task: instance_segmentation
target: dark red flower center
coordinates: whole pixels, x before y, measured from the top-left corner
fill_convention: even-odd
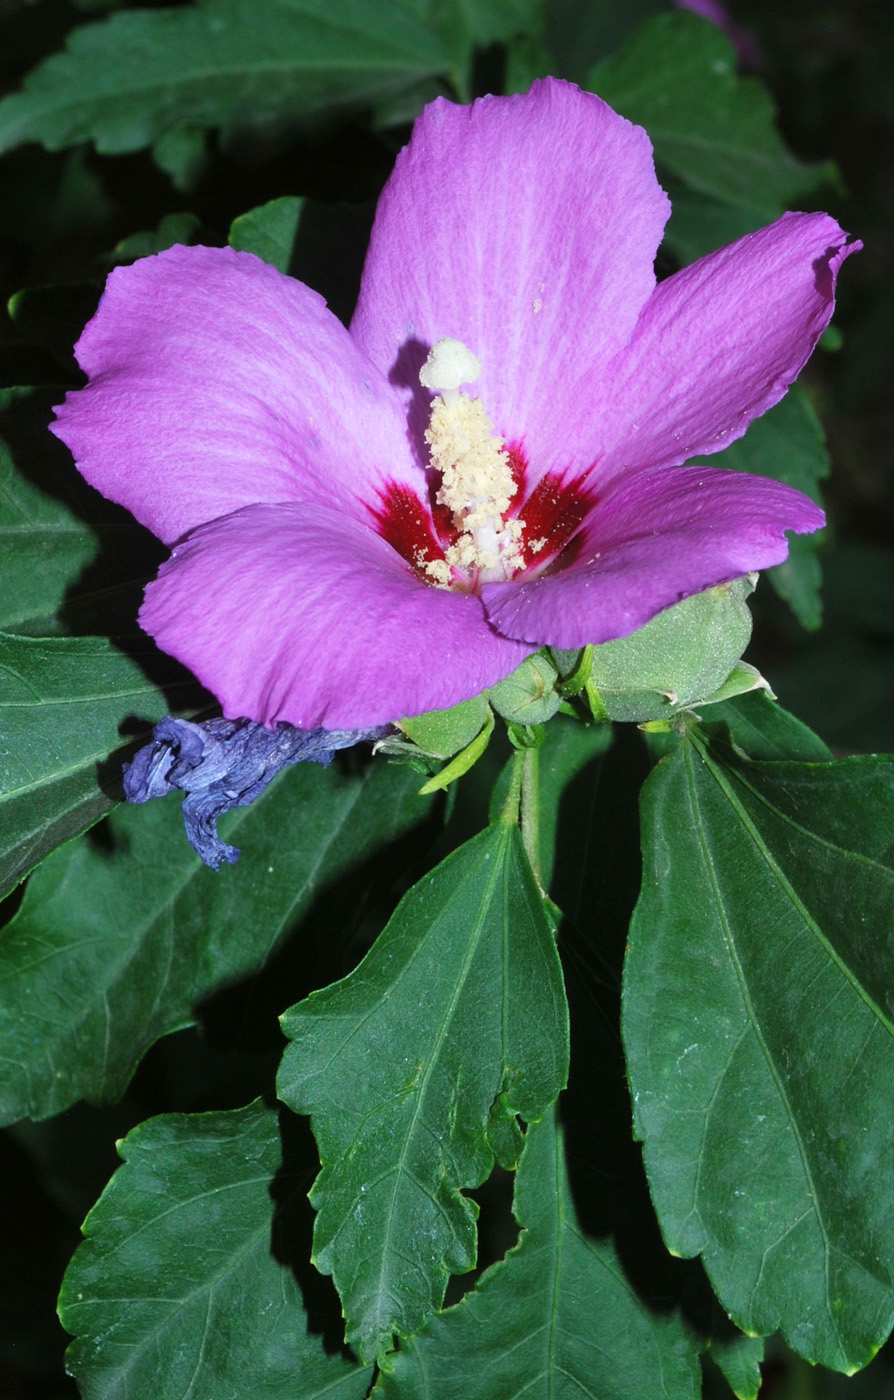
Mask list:
[[[549,471],[526,497],[528,462],[521,444],[508,444],[506,452],[515,487],[508,518],[518,518],[524,523],[520,540],[524,571],[535,569],[537,573],[565,567],[573,559],[575,535],[596,500],[592,489],[560,472]],[[450,511],[436,501],[437,482],[433,482],[425,504],[411,487],[391,482],[381,490],[379,506],[371,508],[378,532],[407,562],[422,582],[432,584],[431,564],[444,562],[446,550],[457,541],[458,533]],[[452,586],[463,591],[478,591],[478,580],[457,578]]]

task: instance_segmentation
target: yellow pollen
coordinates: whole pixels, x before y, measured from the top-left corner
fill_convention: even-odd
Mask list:
[[[445,560],[428,563],[425,568],[434,582],[443,586],[449,581],[449,570],[454,568],[493,580],[509,578],[524,563],[520,541],[524,527],[521,519],[504,519],[516,489],[503,439],[496,435],[482,401],[459,391],[459,384],[475,382],[481,370],[478,360],[460,341],[440,340],[434,347],[420,373],[420,383],[441,393],[432,402],[430,424],[425,436],[431,451],[431,461],[442,477],[436,500],[450,510],[459,538],[445,553]]]

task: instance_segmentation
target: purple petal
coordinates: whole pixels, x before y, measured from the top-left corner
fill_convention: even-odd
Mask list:
[[[244,719],[214,719],[196,723],[168,716],[153,728],[153,742],[139,750],[131,763],[124,766],[124,788],[127,801],[140,804],[178,789],[186,793],[182,809],[187,838],[204,863],[217,871],[223,862],[234,863],[241,852],[218,837],[216,820],[229,810],[250,805],[285,766],[309,760],[327,766],[334,752],[362,741],[381,738],[388,730],[383,728],[346,731],[316,730],[304,731],[282,723],[271,729]]]
[[[226,249],[177,247],[112,273],[98,311],[76,346],[79,363],[92,380],[87,388],[68,394],[53,430],[69,445],[84,476],[103,493],[123,505],[168,544],[202,523],[256,502],[317,500],[359,513],[357,499],[384,475],[397,480],[415,478],[403,410],[396,395],[316,293],[249,254]]]
[[[621,353],[605,382],[597,428],[589,430],[590,441],[599,436],[599,462],[592,478],[598,485],[627,470],[679,464],[698,454],[714,453],[743,435],[750,422],[779,401],[800,371],[832,316],[836,275],[841,262],[861,244],[846,245],[846,236],[833,219],[823,214],[786,214],[774,224],[747,236],[675,274],[657,288],[643,312],[629,349]],[[579,417],[568,433],[588,434]]]
[[[767,478],[703,467],[685,467],[644,471],[622,482],[596,507],[575,544],[576,558],[564,571],[485,587],[482,593],[489,618],[503,634],[530,642],[568,648],[625,637],[666,608],[695,593],[783,561],[787,554],[786,530],[807,534],[824,524],[823,512],[800,492]]]
[[[147,591],[140,621],[161,646],[189,667],[220,701],[227,716],[245,716],[268,725],[283,719],[301,728],[355,729],[451,705],[473,696],[513,671],[532,648],[501,637],[488,626],[479,597],[428,587],[374,531],[332,508],[286,504],[253,506],[197,529],[175,552]]]
[[[657,184],[649,138],[593,95],[548,78],[534,84],[528,95],[483,99],[466,108],[439,99],[424,110],[380,200],[351,333],[385,372],[416,395],[423,412],[428,402],[415,377],[428,346],[445,335],[462,340],[483,362],[477,388],[498,431],[511,442],[523,442],[535,479],[551,467],[566,468],[577,444],[565,430],[585,370],[595,386],[608,362],[629,337],[654,284],[653,260],[669,211],[668,200]]]

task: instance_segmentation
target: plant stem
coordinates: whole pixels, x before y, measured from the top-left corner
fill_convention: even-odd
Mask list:
[[[536,746],[516,750],[513,755],[509,787],[500,814],[500,822],[520,826],[523,843],[536,879],[540,884],[540,829],[539,750]]]
[[[522,770],[520,809],[520,821],[522,838],[535,878],[540,886],[540,798],[539,775],[539,748],[531,747],[523,751],[519,756],[522,760]]]
[[[519,823],[519,819],[523,780],[525,755],[523,751],[517,750],[513,753],[509,787],[500,814],[500,819],[502,823],[514,825]]]

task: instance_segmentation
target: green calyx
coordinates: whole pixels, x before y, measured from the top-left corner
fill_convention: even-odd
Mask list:
[[[746,576],[688,598],[655,616],[646,626],[624,638],[572,652],[554,650],[550,653],[559,671],[559,686],[564,695],[583,695],[594,719],[641,723],[665,720],[695,705],[710,704],[767,684],[755,669],[740,660],[750,638],[752,622],[746,600],[754,590],[754,576]]]
[[[724,701],[750,690],[770,687],[755,669],[740,659],[751,635],[751,617],[746,601],[754,587],[754,576],[747,576],[688,598],[657,615],[646,626],[622,639],[571,650],[545,649],[529,657],[511,675],[482,694],[451,708],[400,720],[397,733],[380,742],[377,749],[431,774],[420,791],[425,794],[444,789],[469,770],[485,751],[494,729],[495,713],[505,721],[511,743],[516,750],[536,749],[544,741],[542,726],[560,710],[584,720],[630,722],[656,727],[671,722],[694,706]]]
[[[494,709],[510,724],[522,726],[543,724],[556,713],[562,702],[562,696],[558,688],[559,676],[558,668],[544,651],[528,658],[509,676],[486,693]]]
[[[402,719],[397,726],[399,732],[380,741],[376,749],[395,758],[409,763],[423,772],[431,772],[441,760],[449,760],[426,781],[420,791],[423,796],[444,789],[470,769],[486,749],[494,728],[494,716],[486,695],[479,695],[448,709]]]

